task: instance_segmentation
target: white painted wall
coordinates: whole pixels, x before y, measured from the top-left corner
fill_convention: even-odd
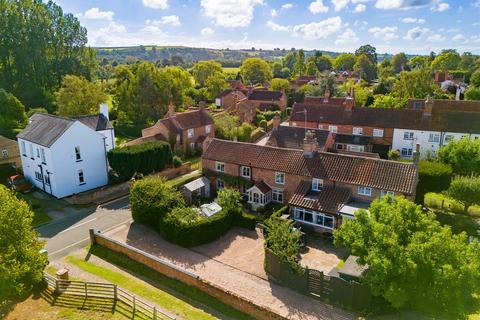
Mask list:
[[[102,130],[96,131],[101,134],[106,138],[105,140],[106,148],[107,152],[114,148],[115,148],[115,139],[114,128],[106,130]]]
[[[48,176],[47,172],[53,172],[53,163],[52,158],[51,149],[43,146],[26,141],[22,139],[18,139],[21,157],[23,172],[24,176],[36,187],[47,192],[47,193],[51,193],[50,187],[47,183],[46,176]],[[36,176],[35,172],[42,173],[42,171],[44,176],[43,180],[38,180]],[[45,161],[43,161],[41,154],[43,148],[45,155]],[[23,152],[22,147],[22,142],[25,142],[25,153]],[[51,186],[53,191],[54,185],[54,181],[50,179]],[[32,146],[33,154],[33,158],[30,152],[30,146]],[[37,149],[40,151],[40,157],[37,156]]]

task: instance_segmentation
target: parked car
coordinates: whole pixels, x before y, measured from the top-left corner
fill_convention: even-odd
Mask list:
[[[8,178],[8,182],[12,189],[16,191],[23,192],[28,192],[32,191],[34,187],[33,186],[24,176],[19,174],[20,175],[15,175],[11,176]]]

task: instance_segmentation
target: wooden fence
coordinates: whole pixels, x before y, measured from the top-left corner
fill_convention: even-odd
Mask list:
[[[44,280],[49,288],[53,289],[56,294],[60,294],[77,296],[81,296],[87,298],[92,298],[111,299],[117,302],[123,303],[132,309],[133,318],[137,315],[142,316],[145,318],[155,320],[172,319],[176,319],[176,318],[163,312],[155,307],[145,302],[114,284],[106,283],[100,283],[65,280],[57,279],[46,273],[44,273]]]

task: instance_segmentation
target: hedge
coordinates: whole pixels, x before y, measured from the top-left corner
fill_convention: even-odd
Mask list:
[[[166,142],[162,141],[156,141],[137,145],[120,148],[114,148],[108,152],[108,157],[109,163],[112,168],[122,179],[127,180],[131,178],[136,173],[149,174],[155,172],[161,171],[168,165],[172,164],[173,160],[173,157],[170,145]]]
[[[448,189],[453,174],[452,169],[449,165],[437,162],[424,161],[420,161],[418,165],[419,178],[419,182],[417,186],[416,195],[416,202],[420,204],[424,204],[424,197],[426,193],[431,192],[440,192],[444,190]]]
[[[257,224],[258,216],[249,213],[243,212],[237,212],[234,214],[233,223],[236,227],[237,226],[250,230],[255,230],[256,224]]]

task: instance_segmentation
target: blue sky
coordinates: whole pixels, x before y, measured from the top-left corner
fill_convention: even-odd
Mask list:
[[[217,48],[290,48],[319,49],[335,51],[352,51],[362,44],[373,44],[379,52],[423,54],[447,48],[454,48],[461,52],[468,51],[480,54],[480,0],[310,0],[306,1],[276,0],[56,0],[66,11],[75,14],[88,30],[89,44],[93,46],[124,46],[145,44],[172,45]]]

